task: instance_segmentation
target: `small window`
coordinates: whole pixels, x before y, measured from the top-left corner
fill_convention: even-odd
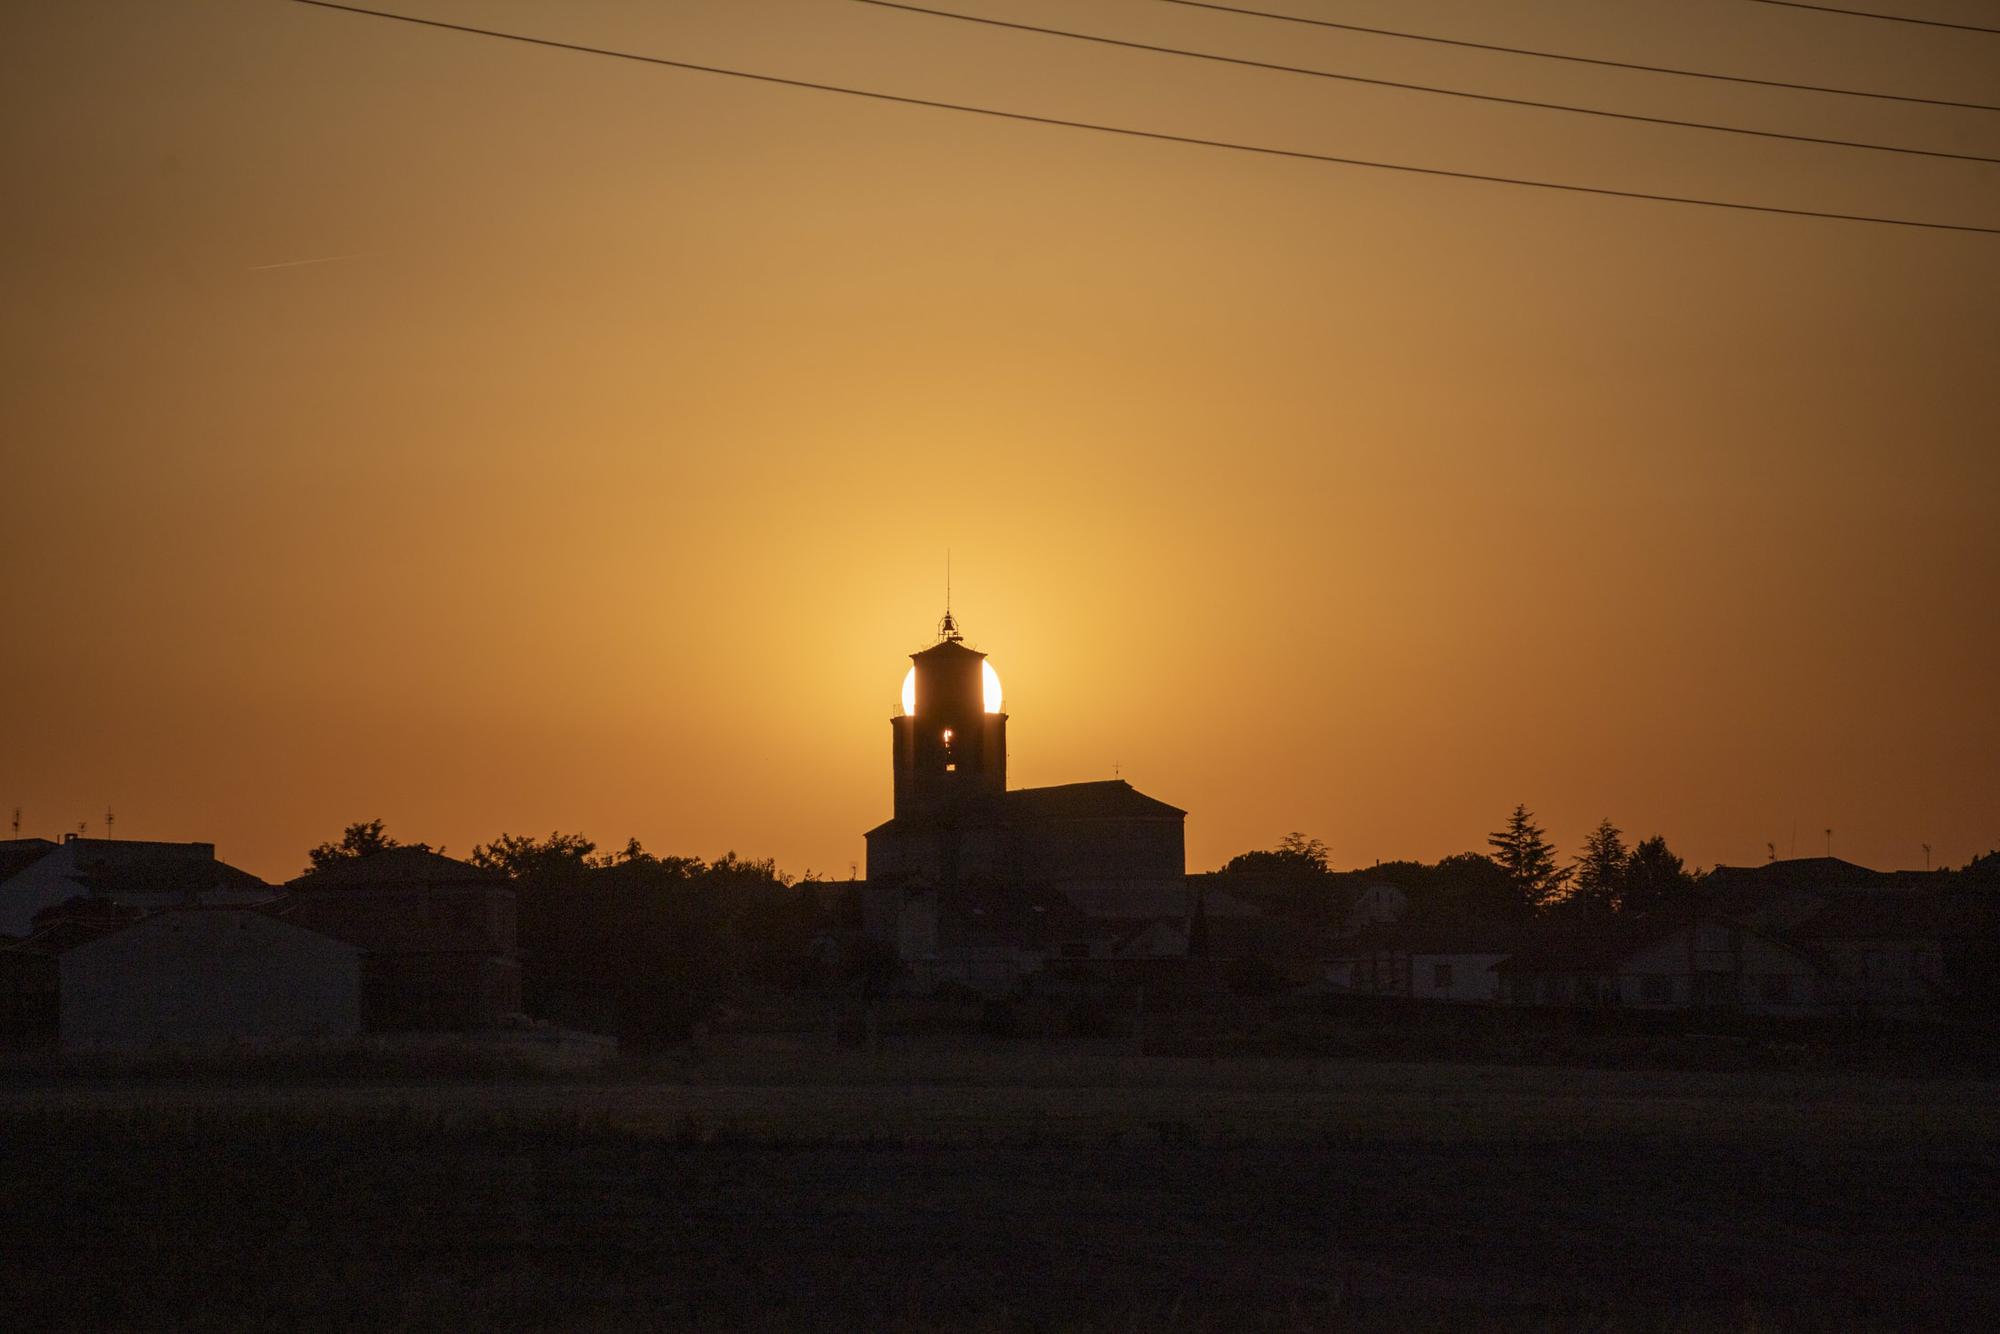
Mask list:
[[[1453,965],[1449,962],[1438,962],[1433,965],[1433,989],[1441,991],[1449,991],[1453,985]]]

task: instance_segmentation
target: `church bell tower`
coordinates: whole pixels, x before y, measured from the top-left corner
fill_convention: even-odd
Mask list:
[[[911,656],[913,665],[904,689],[903,713],[892,720],[895,818],[948,815],[982,799],[997,798],[1006,789],[1006,736],[999,681],[983,654],[967,647],[949,610],[940,624],[938,643]]]

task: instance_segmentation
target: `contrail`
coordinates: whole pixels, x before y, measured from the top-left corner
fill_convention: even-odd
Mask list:
[[[249,266],[245,271],[252,272],[324,264],[346,259],[360,257],[362,251],[357,253],[302,259]]]

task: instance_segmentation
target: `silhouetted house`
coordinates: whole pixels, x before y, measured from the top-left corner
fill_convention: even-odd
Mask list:
[[[2000,992],[2000,896],[1981,888],[1968,888],[1943,875],[1930,875],[1882,890],[1831,896],[1791,934],[1825,961],[1837,985],[1839,998],[1857,1015],[1909,1019],[1928,1019],[1981,1014],[1990,1019]]]
[[[2000,896],[1978,876],[1930,871],[1879,871],[1834,858],[1804,858],[1751,867],[1719,867],[1701,882],[1702,908],[1790,942],[1823,965],[1826,1001],[1855,1015],[1907,1019],[1932,1019],[1981,1010],[2000,998],[1994,974],[2000,963]]]
[[[42,910],[36,915],[34,931],[24,939],[0,946],[0,1050],[23,1050],[53,1047],[58,1043],[60,1007],[60,955],[71,948],[122,928],[143,916],[143,912],[79,895],[66,903]]]
[[[216,860],[214,844],[87,838],[71,835],[58,844],[37,838],[0,842],[0,934],[25,937],[32,929],[36,913],[85,895],[121,905],[151,909],[185,905],[232,905],[271,902],[278,891],[257,877]]]
[[[356,947],[250,907],[179,907],[154,912],[117,929],[72,945],[57,954],[60,1044],[66,1050],[130,1049],[156,1046],[344,1038],[360,1033],[362,952]]]
[[[1834,1004],[1823,968],[1808,953],[1771,936],[1728,921],[1705,919],[1691,924],[1653,919],[1544,930],[1537,939],[1495,964],[1501,1002],[1514,1005],[1540,1006],[1619,1007],[1643,1010],[1717,1009],[1778,1016],[1821,1014]]]
[[[287,884],[288,899],[278,910],[285,919],[359,946],[363,951],[363,1020],[369,1031],[491,1028],[522,1009],[516,895],[505,876],[417,847],[396,847],[319,868]]]
[[[1325,983],[1336,992],[1457,1003],[1493,1002],[1499,999],[1499,977],[1495,967],[1508,956],[1521,932],[1494,928],[1463,927],[1429,928],[1380,925],[1365,928],[1342,939],[1325,963]]]
[[[1006,732],[999,682],[981,653],[967,647],[948,613],[937,644],[913,655],[901,715],[892,720],[893,816],[867,833],[867,878],[863,893],[863,929],[894,948],[920,981],[954,980],[992,988],[1007,985],[1055,958],[1079,960],[1178,948],[1178,958],[1188,955],[1198,897],[1185,872],[1184,812],[1116,780],[1008,790]],[[1217,894],[1202,905],[1209,922],[1251,913],[1247,906]]]

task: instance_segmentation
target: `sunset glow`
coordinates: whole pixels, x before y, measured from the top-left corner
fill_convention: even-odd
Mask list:
[[[249,870],[287,876],[338,821],[383,815],[400,834],[463,849],[507,829],[563,827],[685,852],[759,851],[795,873],[854,862],[887,797],[879,689],[938,623],[950,550],[956,612],[1008,672],[1017,784],[1123,774],[1189,809],[1189,864],[1206,868],[1302,827],[1349,865],[1473,849],[1524,798],[1569,853],[1607,813],[1707,864],[1820,852],[1887,867],[1964,862],[1999,839],[2000,657],[1999,395],[1992,393],[2000,239],[1515,190],[976,119],[538,49],[283,4],[107,3],[0,6],[12,176],[37,183],[0,256],[11,307],[4,551],[34,651],[0,661],[0,723],[24,836],[101,829],[110,805],[121,837],[211,839]],[[427,4],[436,15],[725,65],[1189,134],[1530,177],[1954,220],[2000,219],[2000,168],[1443,102],[1385,89],[1079,46],[842,3]],[[1497,6],[1437,0],[1423,24],[1475,39],[1697,67],[1799,33],[1771,6]],[[1827,19],[1791,58],[1817,82],[1989,98],[1996,42]],[[1173,5],[984,6],[1263,60],[1334,66],[1347,57],[1333,33]],[[1735,87],[1727,120],[1994,153],[1990,128],[1942,108],[1806,113],[1795,94]],[[1570,86],[1575,75],[1521,63],[1508,92],[1649,111],[1668,91]],[[1436,84],[1461,57],[1410,43],[1368,52],[1370,75]]]
[[[982,663],[983,701],[984,712],[995,714],[1003,712],[1003,692],[1000,678],[990,662]],[[916,712],[915,693],[916,675],[914,667],[907,671],[902,683],[900,697],[903,716],[914,716]]]

